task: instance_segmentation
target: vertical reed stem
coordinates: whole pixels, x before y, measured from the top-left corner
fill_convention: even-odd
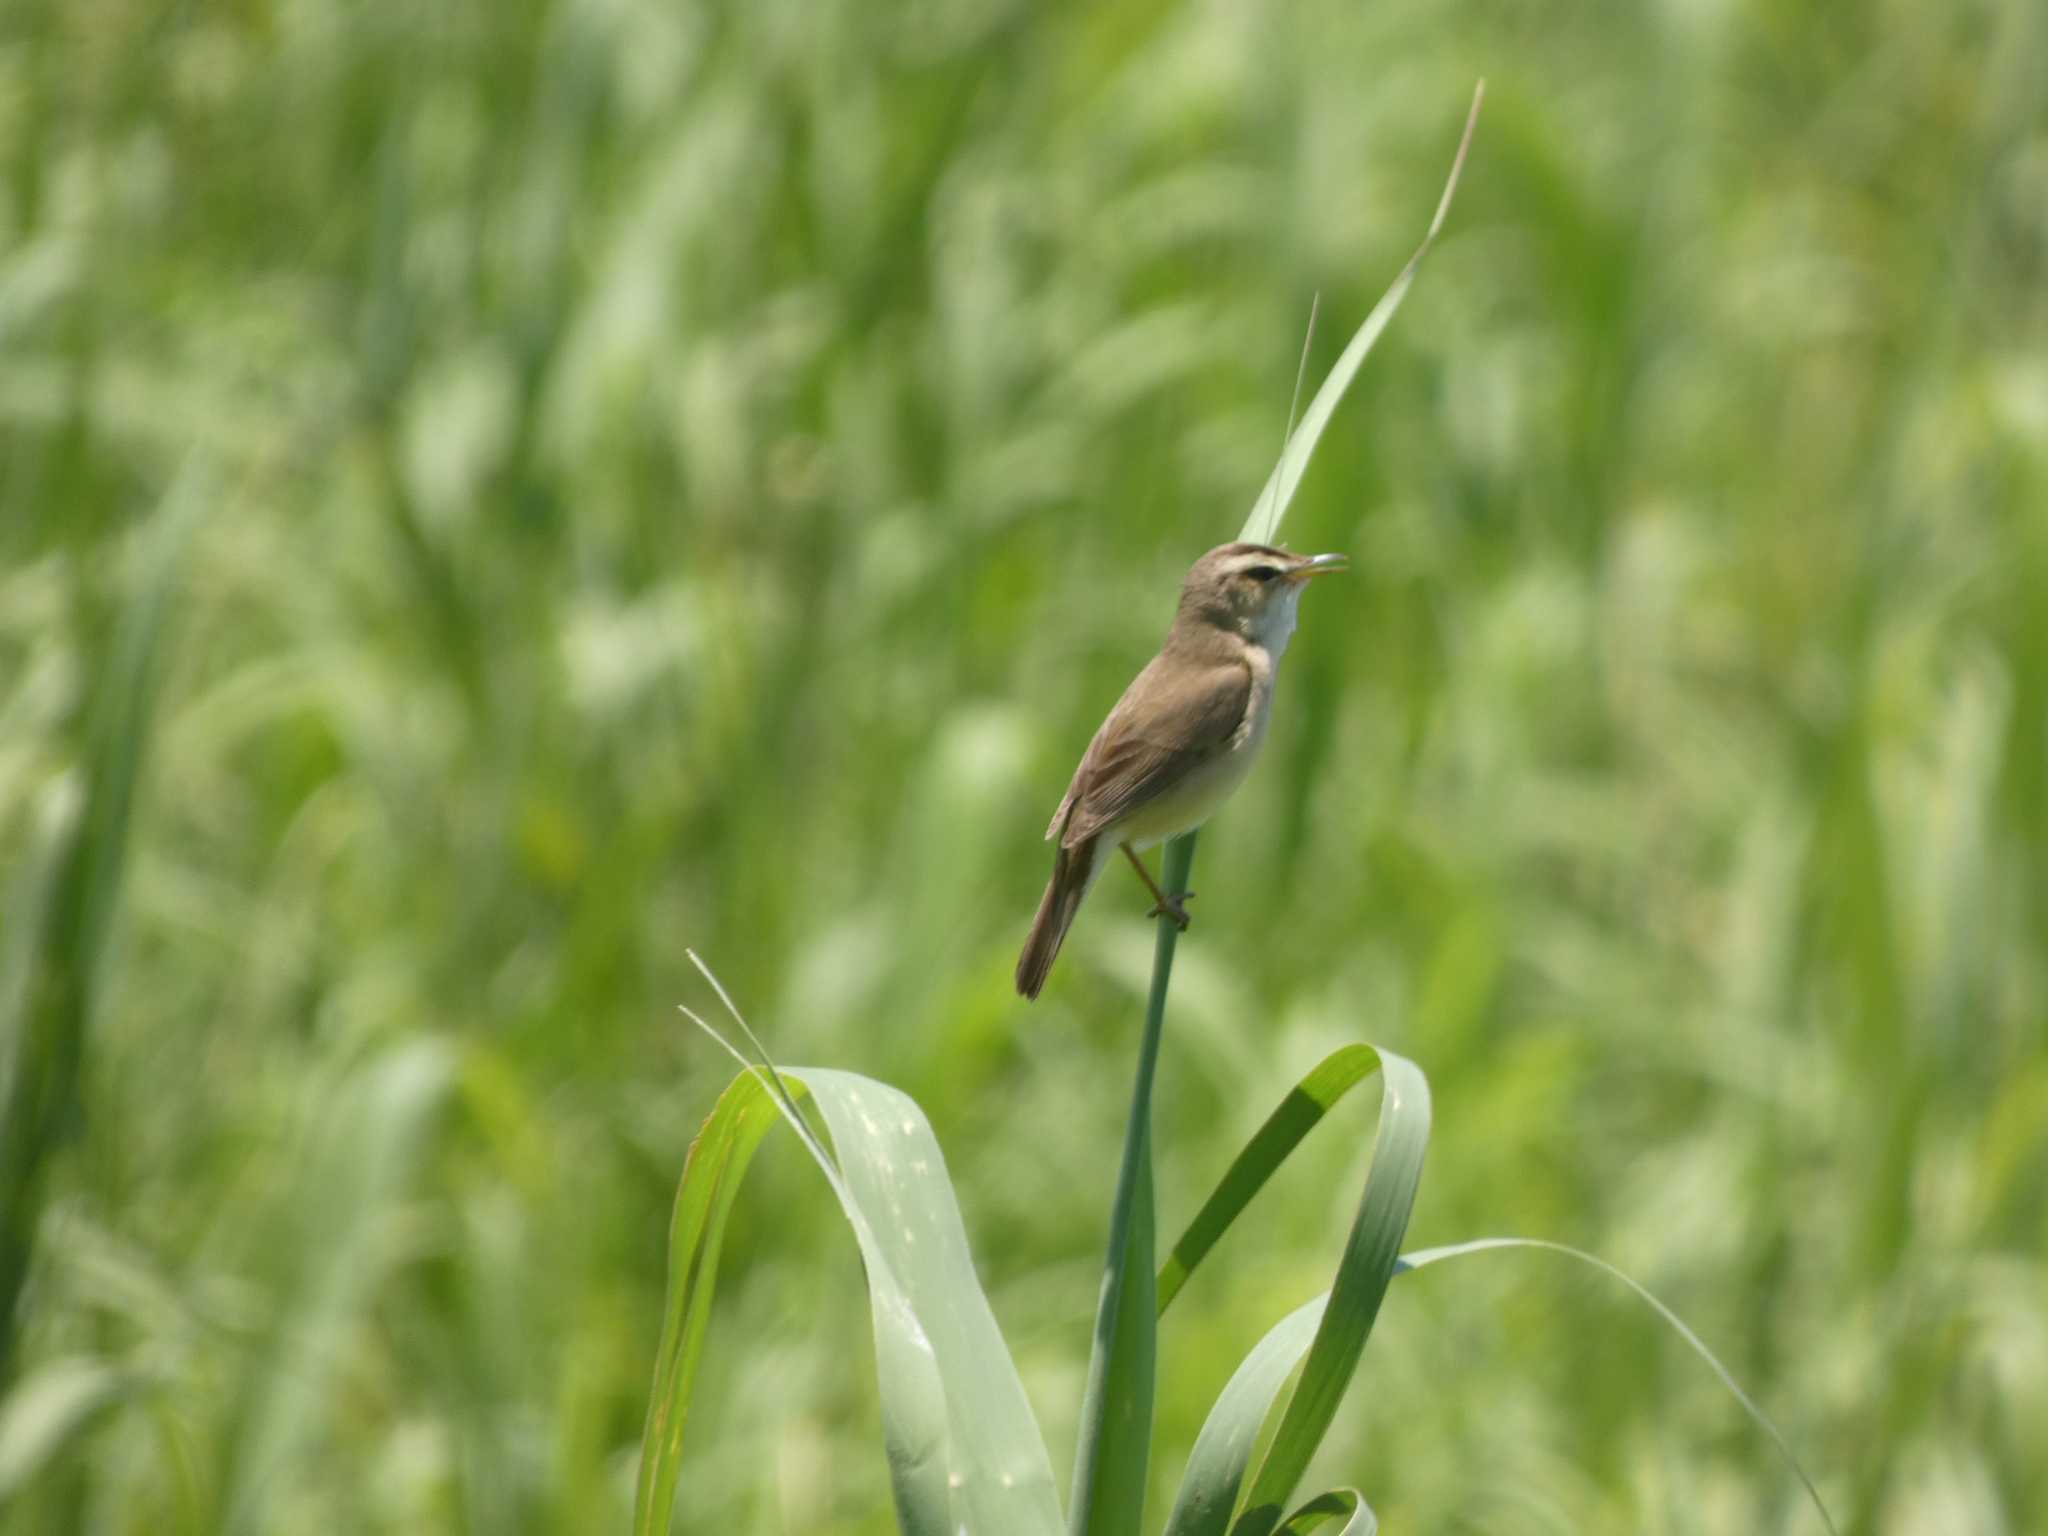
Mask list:
[[[1087,1385],[1083,1401],[1070,1524],[1074,1536],[1133,1536],[1142,1520],[1152,1422],[1156,1340],[1154,1191],[1150,1141],[1152,1092],[1163,1029],[1166,997],[1179,929],[1163,917],[1157,928],[1154,963],[1121,1166],[1116,1191]],[[1166,844],[1161,887],[1175,900],[1186,895],[1197,835],[1189,833]]]

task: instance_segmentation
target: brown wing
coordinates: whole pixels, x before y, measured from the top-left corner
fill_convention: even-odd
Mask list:
[[[1250,669],[1237,658],[1202,667],[1180,657],[1168,668],[1158,657],[1139,675],[1105,721],[1082,760],[1046,836],[1059,836],[1061,847],[1072,847],[1172,787],[1190,770],[1218,749],[1242,723],[1252,691]]]

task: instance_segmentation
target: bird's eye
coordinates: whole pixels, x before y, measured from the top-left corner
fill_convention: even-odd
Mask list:
[[[1262,584],[1270,582],[1278,578],[1280,573],[1276,567],[1262,565],[1249,568],[1245,573],[1249,578]]]

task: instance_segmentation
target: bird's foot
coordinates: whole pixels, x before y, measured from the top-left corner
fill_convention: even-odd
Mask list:
[[[1183,904],[1194,899],[1196,892],[1189,891],[1184,893],[1176,900],[1170,900],[1163,897],[1146,913],[1147,917],[1165,917],[1174,922],[1182,933],[1188,929],[1191,919]]]

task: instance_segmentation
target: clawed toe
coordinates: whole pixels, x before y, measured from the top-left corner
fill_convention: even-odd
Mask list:
[[[1163,900],[1153,906],[1146,915],[1150,917],[1165,917],[1173,921],[1181,932],[1186,932],[1190,923],[1190,916],[1185,909],[1185,903],[1194,899],[1196,892],[1189,891],[1182,894],[1177,900],[1169,901]]]

